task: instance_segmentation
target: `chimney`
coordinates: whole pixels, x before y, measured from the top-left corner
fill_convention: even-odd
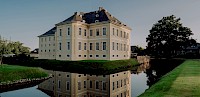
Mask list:
[[[99,11],[101,11],[105,9],[103,7],[99,7]]]
[[[74,12],[74,15],[80,15],[80,12]]]

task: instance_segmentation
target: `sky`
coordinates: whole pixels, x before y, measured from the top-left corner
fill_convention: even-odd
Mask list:
[[[200,0],[0,0],[0,35],[6,39],[14,41],[18,41],[22,42],[26,46],[31,48],[31,50],[38,48],[39,40],[38,36],[46,32],[56,25],[55,24],[60,22],[66,19],[72,15],[76,12],[89,12],[98,10],[99,7],[102,7],[118,19],[123,23],[132,28],[131,37],[131,45],[137,45],[145,48],[147,44],[146,42],[146,38],[149,34],[149,31],[156,22],[166,16],[174,15],[178,18],[182,18],[180,22],[184,25],[183,26],[191,28],[193,35],[194,36],[190,36],[198,41],[196,42],[200,42],[200,32],[199,34],[200,28]]]

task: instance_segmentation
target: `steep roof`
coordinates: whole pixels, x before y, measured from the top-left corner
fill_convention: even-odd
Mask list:
[[[59,23],[58,24],[58,25],[64,23],[72,22],[77,21],[84,22],[88,24],[90,24],[98,22],[102,22],[106,21],[111,22],[114,24],[121,26],[123,26],[128,27],[116,18],[113,16],[103,8],[101,7],[99,7],[99,10],[86,13],[82,12],[76,12],[71,16],[65,20]],[[53,28],[45,33],[37,37],[47,36],[50,35],[54,35],[56,31],[56,27]],[[128,28],[130,29],[129,26]]]
[[[86,13],[82,12],[76,12],[70,17],[63,21],[57,24],[63,23],[76,21],[80,21],[84,22],[83,21],[88,24],[99,22],[108,21],[118,25],[125,26],[127,25],[124,24],[116,18],[113,16],[103,8],[101,7],[99,7],[99,10]]]
[[[56,31],[56,27],[54,27],[45,33],[39,36],[38,37],[46,36],[53,35],[54,35]]]

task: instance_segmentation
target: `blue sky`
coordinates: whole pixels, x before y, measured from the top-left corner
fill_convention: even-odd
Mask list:
[[[153,24],[154,24],[164,16],[174,15],[181,18],[181,23],[185,26],[191,28],[194,34],[195,35],[191,36],[199,42],[200,42],[200,11],[199,13],[200,5],[200,0],[0,0],[0,35],[8,39],[15,41],[19,41],[23,43],[27,46],[33,49],[38,47],[38,36],[44,33],[50,29],[55,26],[55,24],[59,22],[64,20],[69,17],[77,11],[80,12],[88,12],[98,10],[98,7],[103,7],[114,16],[127,25],[132,28],[131,41],[131,45],[138,45],[144,47],[146,46],[146,39]]]

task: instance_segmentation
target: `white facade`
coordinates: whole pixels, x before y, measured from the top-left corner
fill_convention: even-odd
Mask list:
[[[130,37],[131,29],[116,19],[110,15],[106,15],[109,14],[109,13],[103,9],[94,12],[93,14],[96,14],[95,22],[90,22],[92,21],[87,20],[88,13],[75,13],[72,20],[68,20],[72,18],[71,17],[64,22],[63,22],[56,24],[55,29],[56,29],[53,35],[51,34],[52,36],[47,35],[43,35],[39,36],[40,41],[39,52],[39,59],[46,59],[67,60],[114,60],[129,59],[130,57]],[[55,40],[49,41],[42,41],[42,39],[45,39],[50,37],[55,37]],[[112,20],[102,20],[106,17],[113,18],[115,19]],[[50,45],[55,44],[52,46],[42,46],[45,45]],[[100,16],[105,17],[99,19]],[[50,49],[51,49],[50,52],[46,52]],[[84,17],[86,18],[84,21]]]
[[[55,49],[56,45],[55,44],[55,36],[53,35],[49,35],[51,36],[44,36],[39,38],[39,59],[55,59],[56,52]]]

